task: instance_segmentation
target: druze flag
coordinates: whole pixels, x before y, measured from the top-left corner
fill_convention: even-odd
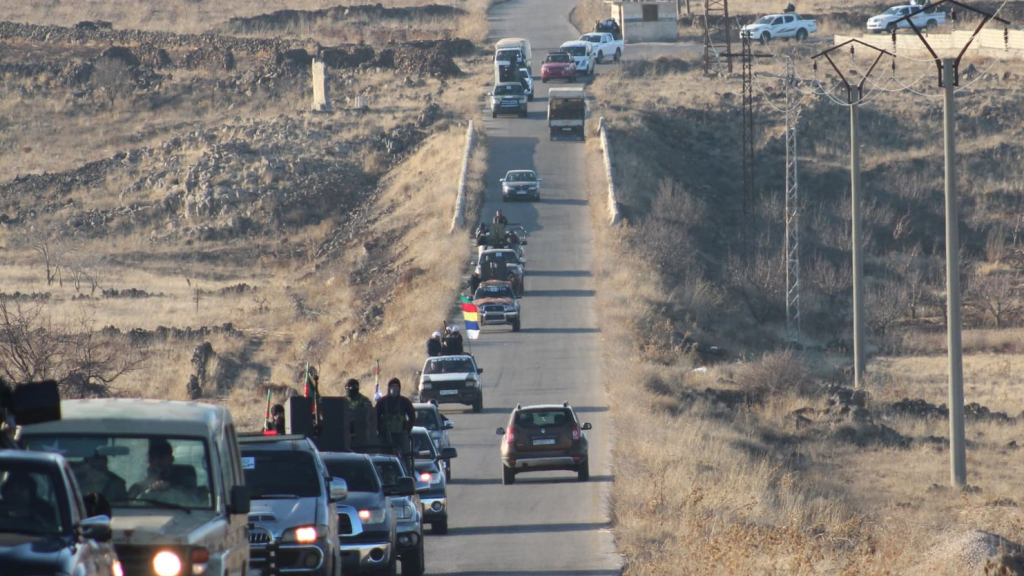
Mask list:
[[[467,337],[472,340],[477,339],[480,333],[479,314],[478,307],[471,302],[467,297],[461,297],[461,304],[465,325]]]

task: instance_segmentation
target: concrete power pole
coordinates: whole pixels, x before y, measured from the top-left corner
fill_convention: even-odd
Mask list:
[[[896,26],[905,19],[938,64],[939,84],[944,90],[944,116],[943,121],[945,168],[946,268],[947,306],[947,339],[949,376],[950,474],[951,484],[955,487],[965,487],[967,483],[961,329],[961,299],[959,278],[958,201],[956,185],[955,148],[955,87],[959,84],[958,67],[965,52],[981,30],[989,21],[996,20],[1008,26],[1009,22],[993,14],[979,10],[955,0],[940,0],[933,8],[949,2],[983,16],[981,22],[955,58],[940,58],[909,15],[894,22]],[[896,38],[894,29],[893,42],[895,46]],[[1004,38],[1008,35],[1004,27]]]
[[[863,376],[866,365],[864,334],[865,321],[863,279],[863,244],[861,211],[862,201],[859,120],[859,106],[863,96],[863,85],[873,71],[883,55],[894,56],[888,52],[854,39],[835,46],[814,56],[814,60],[823,55],[846,86],[850,111],[851,165],[851,204],[853,317],[854,373],[854,386],[860,388],[863,384]],[[852,85],[831,57],[831,53],[841,48],[849,46],[852,59],[854,48],[858,44],[878,53],[873,63],[857,85]]]

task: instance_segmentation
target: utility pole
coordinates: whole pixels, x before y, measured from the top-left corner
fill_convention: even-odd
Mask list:
[[[799,211],[798,179],[797,158],[797,127],[799,120],[799,103],[795,95],[795,69],[793,60],[789,57],[785,82],[786,88],[786,131],[785,135],[786,153],[785,210],[785,226],[786,230],[785,245],[786,271],[786,300],[787,336],[790,341],[800,342],[800,320]]]
[[[866,361],[864,337],[865,317],[864,311],[863,262],[862,252],[863,246],[861,207],[862,201],[859,123],[859,106],[863,98],[863,85],[873,71],[883,55],[895,56],[893,54],[855,39],[837,45],[814,56],[816,70],[818,57],[824,56],[846,87],[850,112],[851,157],[850,164],[851,179],[852,261],[854,376],[854,384],[856,388],[862,387]],[[857,85],[852,85],[831,57],[831,53],[849,45],[851,59],[854,54],[854,49],[857,44],[878,52],[873,63]]]
[[[705,74],[711,73],[712,61],[717,62],[719,57],[725,56],[727,60],[728,73],[733,73],[732,59],[735,55],[731,49],[731,27],[728,6],[728,0],[704,0],[704,12],[703,16],[704,32],[704,50],[703,61]],[[724,34],[724,52],[720,55],[716,50],[712,36],[714,29],[711,18],[716,18],[721,22]]]
[[[953,4],[982,16],[982,20],[959,53],[955,58],[940,58],[909,15],[898,20],[893,24],[906,20],[933,57],[939,72],[938,84],[944,89],[944,116],[943,120],[945,167],[945,185],[947,312],[947,336],[949,379],[950,446],[950,476],[952,486],[962,488],[967,485],[961,331],[961,298],[959,280],[958,202],[956,184],[955,149],[955,87],[959,84],[958,69],[963,55],[981,30],[991,20],[996,20],[1008,26],[1009,22],[990,13],[979,10],[955,0],[942,0],[933,5],[933,9],[945,3]],[[895,44],[895,28],[893,32]]]

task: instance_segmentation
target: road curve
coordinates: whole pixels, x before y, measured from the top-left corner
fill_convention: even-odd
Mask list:
[[[427,537],[427,569],[429,574],[488,576],[613,576],[621,573],[620,558],[615,552],[604,503],[612,480],[609,468],[610,418],[599,372],[600,358],[594,280],[591,273],[592,239],[590,207],[587,202],[584,143],[571,141],[550,142],[546,120],[547,90],[563,82],[540,83],[540,64],[548,51],[579,36],[567,19],[575,0],[515,0],[494,6],[489,15],[492,42],[503,37],[526,37],[531,40],[537,96],[529,106],[529,118],[503,117],[485,120],[490,160],[486,176],[486,199],[481,215],[488,223],[496,210],[501,208],[512,223],[520,223],[528,229],[526,296],[521,300],[523,311],[522,332],[512,333],[508,327],[486,329],[480,340],[472,342],[472,350],[484,372],[484,412],[475,415],[466,408],[442,405],[442,411],[457,423],[451,438],[460,455],[453,463],[453,483],[449,485],[450,535]],[[557,403],[569,401],[594,428],[590,433],[591,481],[579,483],[574,472],[521,474],[512,486],[501,485],[498,427],[504,427],[514,404]],[[509,169],[535,169],[543,180],[541,203],[501,203],[499,178]],[[588,133],[597,125],[591,121]]]

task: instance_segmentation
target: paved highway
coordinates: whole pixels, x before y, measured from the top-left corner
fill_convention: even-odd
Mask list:
[[[442,411],[457,423],[451,438],[460,455],[453,463],[453,483],[449,485],[450,535],[427,537],[427,570],[429,574],[489,576],[608,576],[620,574],[620,558],[615,552],[604,503],[612,481],[609,468],[610,418],[600,375],[600,343],[595,306],[595,286],[591,271],[593,233],[586,191],[584,144],[577,141],[550,141],[546,122],[547,88],[564,85],[562,81],[542,85],[538,76],[545,53],[579,36],[567,19],[575,0],[515,0],[495,6],[489,16],[492,42],[503,37],[526,37],[531,40],[537,95],[529,107],[529,118],[485,116],[490,160],[486,176],[486,199],[481,216],[489,223],[496,209],[502,209],[512,223],[520,223],[528,230],[526,294],[521,301],[523,309],[522,331],[514,334],[508,327],[488,328],[471,346],[484,372],[484,411],[478,415],[458,406],[442,405]],[[502,486],[497,427],[504,427],[514,404],[559,403],[568,400],[594,428],[590,433],[591,481],[581,484],[571,472],[532,473],[518,476],[513,486]],[[509,169],[535,169],[543,180],[541,203],[501,203],[499,178]],[[588,135],[596,124],[588,124]]]

